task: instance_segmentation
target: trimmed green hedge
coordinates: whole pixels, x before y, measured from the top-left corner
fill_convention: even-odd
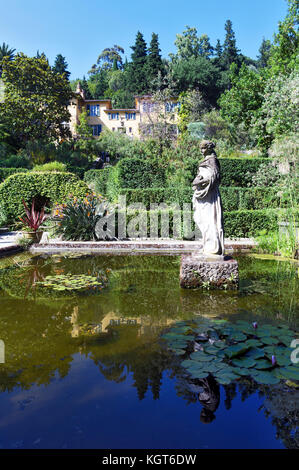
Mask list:
[[[120,188],[130,188],[163,187],[165,186],[165,169],[162,167],[160,162],[156,160],[143,159],[137,158],[125,158],[120,161],[117,166],[118,170],[118,180]]]
[[[16,173],[23,173],[29,171],[25,168],[0,168],[0,183],[2,182],[8,177]]]
[[[221,170],[221,185],[224,186],[247,187],[252,182],[252,178],[256,173],[261,165],[269,162],[270,160],[266,158],[219,158]],[[185,186],[191,184],[197,173],[197,169],[200,161],[196,159],[189,158],[184,161]]]
[[[0,184],[0,205],[9,222],[15,222],[24,212],[24,208],[22,202],[23,198],[27,204],[31,204],[33,198],[37,198],[41,204],[47,204],[51,205],[64,202],[65,198],[70,194],[80,197],[85,195],[89,190],[87,185],[73,174],[60,172],[36,172],[24,172],[9,176],[4,182]]]
[[[75,174],[78,178],[83,180],[86,170],[85,168],[73,166],[69,164],[66,164],[66,168],[68,172]]]
[[[277,227],[278,221],[283,215],[283,211],[272,209],[265,209],[263,210],[250,210],[228,211],[224,213],[224,233],[226,238],[253,237],[259,234],[261,230],[270,231]],[[158,217],[158,237],[165,236],[165,234],[161,234],[161,215],[167,211],[161,210],[152,210],[150,211],[143,211],[142,214],[146,213],[147,221],[147,231],[143,236],[150,236],[149,229],[149,224],[150,216],[154,217]],[[141,212],[131,210],[126,212],[126,227],[135,218],[139,216]],[[174,218],[174,212],[169,209],[169,236],[173,238],[173,221],[178,219]],[[195,227],[195,224],[193,220],[193,212],[186,211],[186,216],[189,220],[190,230],[194,231]],[[176,229],[176,234],[181,234],[178,236],[183,237],[183,225],[181,219],[181,223],[177,222]],[[118,212],[116,218],[121,214],[123,217],[124,212]],[[191,239],[193,238],[185,234],[185,238]],[[299,211],[297,211],[296,216],[299,220]],[[116,236],[120,236],[116,232]]]
[[[224,211],[229,211],[245,209],[253,209],[276,208],[280,207],[280,199],[275,188],[246,188],[224,187],[221,190],[221,196]],[[127,196],[127,205],[138,202],[144,204],[147,209],[150,209],[150,204],[155,203],[159,204],[163,202],[167,204],[178,203],[181,207],[185,203],[192,203],[193,192],[191,188],[179,187],[170,188],[124,189],[120,189],[120,194]]]

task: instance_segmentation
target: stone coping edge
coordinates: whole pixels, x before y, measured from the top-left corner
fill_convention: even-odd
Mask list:
[[[137,251],[140,252],[173,252],[177,253],[199,251],[202,247],[201,243],[191,241],[155,240],[150,241],[148,240],[129,240],[125,241],[115,241],[83,242],[58,241],[41,244],[35,244],[31,246],[30,251],[34,253],[42,252],[83,251],[87,251],[109,253]],[[247,241],[226,241],[225,246],[226,250],[232,252],[240,251],[243,252],[249,252],[256,244],[251,240]]]

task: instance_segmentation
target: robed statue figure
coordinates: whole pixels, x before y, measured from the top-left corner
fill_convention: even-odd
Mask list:
[[[215,144],[207,139],[201,142],[200,148],[204,158],[199,165],[197,175],[192,184],[194,193],[193,198],[194,220],[201,232],[203,240],[203,254],[210,255],[224,255],[224,234],[223,227],[222,204],[219,190],[220,176],[220,165],[215,152]]]

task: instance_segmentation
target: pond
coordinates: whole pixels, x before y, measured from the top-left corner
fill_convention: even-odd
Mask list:
[[[192,335],[196,325],[207,323],[234,326],[257,323],[259,329],[283,327],[284,337],[298,338],[299,288],[298,263],[239,256],[240,291],[186,290],[179,288],[179,256],[58,254],[50,256],[21,255],[0,261],[0,338],[5,344],[5,362],[0,365],[0,448],[111,448],[182,448],[189,449],[234,448],[299,448],[299,392],[295,378],[265,384],[243,375],[228,383],[219,383],[213,374],[196,379],[181,363],[200,347]],[[164,339],[177,329],[189,336],[188,348],[181,342],[179,352]]]

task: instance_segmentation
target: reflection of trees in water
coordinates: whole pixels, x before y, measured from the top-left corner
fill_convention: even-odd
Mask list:
[[[112,380],[118,383],[123,381],[131,374],[134,381],[133,385],[137,390],[137,394],[140,400],[142,400],[150,388],[154,399],[158,399],[162,382],[162,375],[165,370],[169,368],[172,360],[172,355],[167,351],[161,348],[157,342],[149,334],[145,336],[139,335],[137,327],[130,327],[120,326],[111,328],[112,331],[117,331],[119,342],[115,344],[114,350],[109,353],[109,349],[101,349],[94,347],[89,343],[87,349],[89,352],[89,356],[99,368],[100,371],[107,380]],[[125,338],[128,342],[132,344],[131,348],[123,350],[121,346],[121,337]]]

